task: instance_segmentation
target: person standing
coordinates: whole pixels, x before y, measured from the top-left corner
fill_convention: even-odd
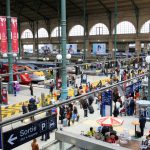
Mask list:
[[[141,132],[141,136],[145,135],[144,134],[144,130],[146,122],[146,119],[142,114],[139,119],[140,127]]]
[[[16,91],[16,84],[14,82],[13,84],[14,95],[15,97],[17,92]]]
[[[27,105],[26,107],[24,103],[23,102],[22,109],[23,114],[26,114],[28,112]]]
[[[53,94],[54,84],[53,79],[50,83],[50,93]]]
[[[133,116],[135,108],[135,102],[132,96],[129,104],[129,113],[130,111],[129,115],[132,116]]]
[[[84,111],[84,117],[88,117],[88,104],[86,99],[83,99],[79,102],[81,102],[82,107]]]
[[[33,139],[33,142],[31,144],[32,150],[39,150],[39,146],[36,139]]]
[[[33,96],[33,87],[31,82],[30,87],[31,96]]]

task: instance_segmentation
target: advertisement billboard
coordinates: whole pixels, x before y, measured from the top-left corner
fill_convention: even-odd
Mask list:
[[[18,53],[18,35],[17,22],[17,18],[13,17],[11,19],[11,30],[12,44],[12,52],[14,53]]]
[[[95,43],[97,44],[93,44],[93,54],[95,55],[106,54],[106,44],[104,43]]]
[[[0,16],[0,51],[2,54],[7,53],[8,50],[7,45],[7,37],[6,22],[6,17],[4,16]]]
[[[51,44],[39,44],[38,47],[39,53],[43,54],[47,54],[52,53],[53,49],[53,45]]]
[[[33,45],[23,45],[24,54],[25,53],[32,54],[33,52]]]
[[[66,44],[66,47],[67,53],[72,54],[76,54],[77,52],[77,44]]]

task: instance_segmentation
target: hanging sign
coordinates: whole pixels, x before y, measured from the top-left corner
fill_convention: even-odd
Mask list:
[[[18,53],[18,35],[17,22],[17,18],[13,17],[11,19],[11,27],[12,41],[12,52],[14,53]]]
[[[31,123],[17,128],[3,133],[3,150],[10,150],[23,144],[46,133],[50,133],[48,132],[55,130],[53,129],[57,129],[57,115],[52,115]]]
[[[0,51],[2,54],[7,53],[7,37],[6,22],[6,17],[4,16],[0,16]]]

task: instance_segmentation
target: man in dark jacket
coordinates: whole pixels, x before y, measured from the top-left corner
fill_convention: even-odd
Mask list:
[[[92,104],[94,100],[93,96],[89,96],[88,101],[89,105],[93,105]]]
[[[141,132],[141,136],[145,135],[144,134],[144,130],[146,121],[146,119],[142,114],[139,119],[140,127]]]
[[[88,105],[87,100],[83,99],[85,100],[81,100],[81,104],[84,111],[84,117],[88,117],[88,113],[87,115],[88,111]]]
[[[135,103],[133,98],[132,96],[129,104],[129,107],[130,115],[133,116],[135,107]]]

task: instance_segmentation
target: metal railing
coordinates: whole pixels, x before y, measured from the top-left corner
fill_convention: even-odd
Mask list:
[[[106,86],[108,87],[103,87],[99,89],[92,91],[88,93],[84,94],[81,95],[67,100],[61,101],[59,103],[44,107],[45,108],[41,108],[37,110],[30,112],[26,114],[24,114],[14,118],[11,118],[7,120],[0,122],[0,127],[3,127],[10,124],[20,121],[24,119],[32,116],[38,114],[45,112],[55,107],[58,107],[64,104],[65,104],[78,100],[80,101],[81,99],[86,98],[86,96],[99,92],[106,91],[104,90],[110,89],[117,86],[118,85],[128,82],[129,82],[136,79],[141,78],[147,75],[149,73],[145,73],[145,74],[140,75],[124,81],[116,83],[112,85]]]

